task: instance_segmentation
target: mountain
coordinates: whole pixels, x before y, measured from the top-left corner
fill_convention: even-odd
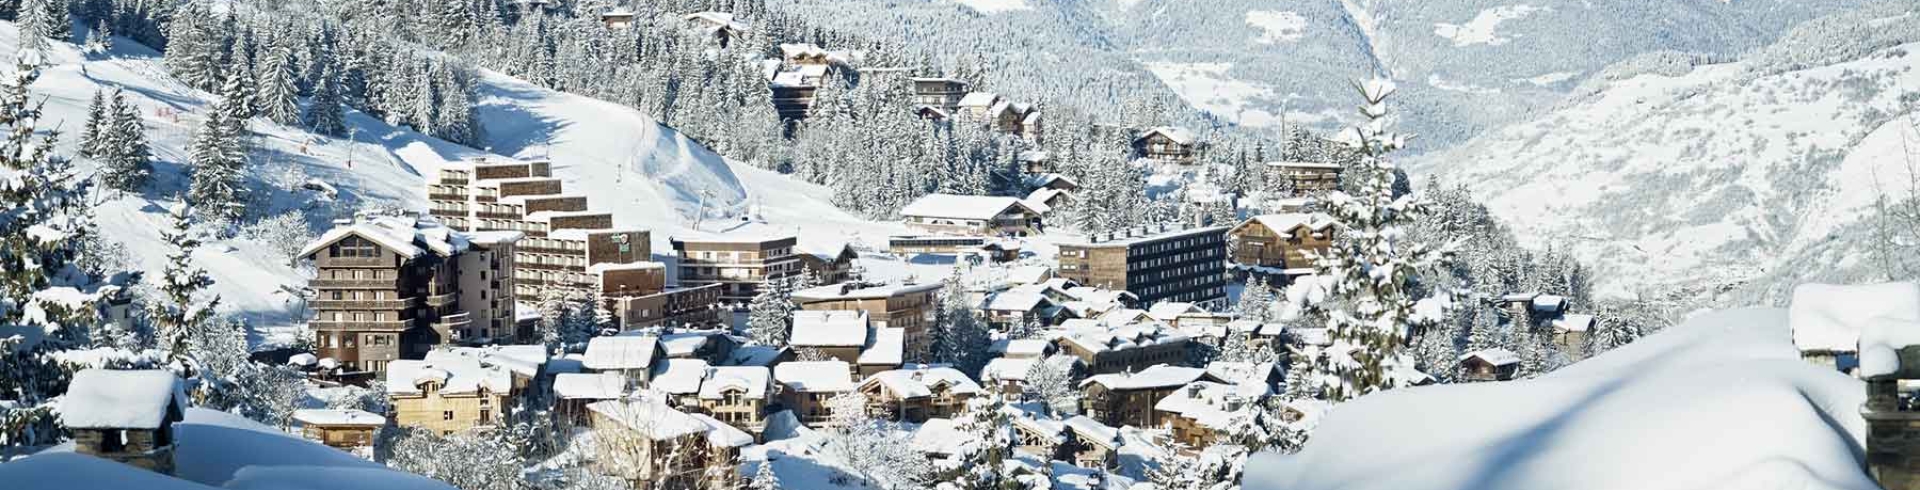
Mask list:
[[[1484,134],[1454,149],[1424,155],[1406,163],[1415,174],[1466,187],[1511,225],[1527,246],[1567,249],[1600,271],[1599,291],[1616,295],[1679,289],[1726,291],[1726,299],[1778,303],[1791,283],[1811,281],[1867,281],[1915,271],[1915,259],[1877,247],[1900,237],[1886,235],[1877,207],[1883,197],[1894,203],[1913,195],[1920,122],[1910,115],[1920,82],[1920,31],[1911,20],[1917,15],[1912,5],[1884,4],[1811,21],[1738,62],[1714,64],[1686,56],[1651,56],[1610,67],[1553,110]]]

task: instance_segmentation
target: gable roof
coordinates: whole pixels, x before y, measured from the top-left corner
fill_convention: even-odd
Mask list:
[[[164,370],[122,370],[86,369],[74,374],[59,408],[61,423],[70,428],[95,429],[157,429],[168,420],[180,420],[188,403],[181,384],[171,372]]]
[[[789,345],[795,347],[863,347],[867,345],[869,318],[864,310],[844,310],[822,311],[803,310],[793,312],[793,321]]]
[[[331,245],[350,236],[356,236],[366,239],[407,259],[417,258],[429,252],[442,256],[450,256],[464,251],[470,246],[465,235],[434,222],[403,216],[366,216],[351,224],[336,226],[305,246],[297,256],[303,258],[310,257]]]
[[[896,396],[903,398],[917,398],[931,396],[936,386],[945,384],[950,392],[966,394],[976,394],[981,392],[981,387],[961,371],[950,367],[920,367],[922,368],[889,370],[873,374],[862,383],[862,387],[877,384],[884,386]]]
[[[841,392],[852,391],[855,387],[850,374],[850,365],[843,361],[832,360],[828,361],[799,361],[779,363],[773,367],[773,378],[789,389],[804,392]]]
[[[883,365],[896,366],[902,364],[904,359],[905,328],[880,328],[873,331],[873,342],[860,353],[857,360],[860,365]]]
[[[1300,227],[1306,227],[1313,231],[1321,231],[1332,227],[1338,222],[1325,213],[1281,213],[1252,216],[1234,228],[1234,232],[1250,224],[1257,223],[1277,232],[1289,232]]]
[[[555,376],[552,386],[552,390],[557,398],[564,400],[572,399],[603,400],[617,399],[624,395],[626,384],[625,378],[617,373],[562,373]]]
[[[1012,197],[956,195],[950,194],[929,194],[918,199],[900,210],[901,216],[979,220],[988,220],[1005,212],[1011,208],[1017,207],[1029,213],[1041,214],[1020,200]]]
[[[1161,135],[1178,144],[1185,145],[1192,145],[1196,140],[1195,136],[1191,132],[1184,128],[1165,126],[1160,126],[1147,129],[1135,141],[1146,139],[1156,134]]]
[[[615,370],[648,369],[652,364],[652,359],[658,347],[658,340],[651,336],[612,336],[610,337],[595,337],[589,340],[583,363],[584,368],[598,370]]]
[[[1205,369],[1160,364],[1135,373],[1119,373],[1096,375],[1080,383],[1082,387],[1092,384],[1099,384],[1113,390],[1134,390],[1163,388],[1183,386],[1204,378],[1212,378]]]
[[[1517,354],[1507,349],[1501,348],[1490,348],[1468,353],[1460,356],[1459,360],[1464,361],[1475,358],[1479,359],[1495,366],[1503,366],[1520,363],[1520,360]]]
[[[482,363],[478,357],[457,355],[446,355],[423,360],[395,360],[388,364],[385,380],[388,392],[399,394],[420,394],[419,385],[430,381],[442,384],[439,393],[448,394],[476,393],[483,389],[495,393],[508,393],[512,388],[512,371],[500,365]]]
[[[698,397],[702,399],[722,399],[727,390],[744,390],[745,397],[751,399],[766,397],[771,378],[771,371],[764,367],[742,366],[724,366],[709,368],[705,382],[701,384]]]
[[[1002,98],[998,94],[987,92],[969,92],[956,104],[961,107],[974,107],[987,108],[993,105]]]

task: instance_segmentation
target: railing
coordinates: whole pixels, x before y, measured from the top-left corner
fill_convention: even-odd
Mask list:
[[[393,267],[393,262],[388,257],[326,257],[326,267]]]
[[[471,313],[465,312],[443,316],[433,323],[434,327],[438,329],[444,328],[450,330],[464,328],[472,325]]]
[[[379,310],[401,310],[420,305],[423,300],[418,297],[387,300],[373,300],[363,299],[359,300],[347,299],[340,300],[322,299],[309,300],[309,306],[315,309],[325,310],[330,309],[356,309]]]
[[[397,288],[397,281],[393,279],[312,279],[309,284],[312,288],[368,288],[391,289]]]
[[[309,323],[310,328],[318,330],[343,331],[363,331],[367,330],[404,331],[412,325],[411,319],[396,321],[351,321],[314,320]]]
[[[453,304],[459,299],[457,293],[444,293],[446,294],[432,295],[425,298],[425,304],[431,307],[438,307]]]

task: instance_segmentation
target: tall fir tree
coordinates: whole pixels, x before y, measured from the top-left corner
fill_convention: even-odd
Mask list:
[[[230,77],[226,87],[230,96],[208,106],[203,124],[191,144],[189,157],[194,167],[187,200],[204,216],[219,221],[231,221],[241,217],[249,191],[245,185],[248,145],[244,119],[239,117],[237,104],[229,103],[242,97],[237,76]]]
[[[258,72],[254,77],[258,88],[255,97],[259,114],[276,123],[287,125],[301,124],[301,116],[298,105],[299,92],[295,82],[296,74],[292,51],[276,42],[267,49],[266,57],[255,64]]]
[[[109,124],[108,104],[107,104],[104,90],[96,89],[89,104],[78,151],[81,156],[92,158],[98,155]]]
[[[149,315],[154,322],[159,346],[179,368],[190,369],[194,339],[202,336],[201,330],[209,328],[215,323],[214,312],[220,301],[218,297],[201,302],[202,291],[214,284],[212,278],[196,265],[192,254],[201,244],[192,231],[193,214],[189,206],[182,202],[168,210],[173,224],[163,232],[163,239],[169,244],[170,250],[159,289],[166,301],[156,305]]]
[[[113,189],[125,192],[138,192],[150,179],[152,170],[150,149],[146,139],[144,123],[139,110],[128,101],[122,92],[116,90],[111,97],[110,120],[103,130],[105,135],[101,152],[96,158],[101,161],[101,183]]]
[[[343,101],[337,64],[327,63],[320,68],[321,72],[314,81],[313,95],[310,100],[305,115],[304,122],[312,132],[335,137],[346,136],[347,130],[342,105]]]
[[[749,306],[747,329],[750,337],[756,344],[778,348],[786,346],[789,338],[793,312],[796,308],[791,300],[786,278],[768,278],[761,285]]]

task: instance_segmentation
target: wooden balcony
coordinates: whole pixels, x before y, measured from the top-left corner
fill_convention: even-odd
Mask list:
[[[412,326],[412,319],[392,321],[351,321],[314,320],[309,323],[310,327],[316,330],[339,331],[388,331],[397,332],[406,330]]]

